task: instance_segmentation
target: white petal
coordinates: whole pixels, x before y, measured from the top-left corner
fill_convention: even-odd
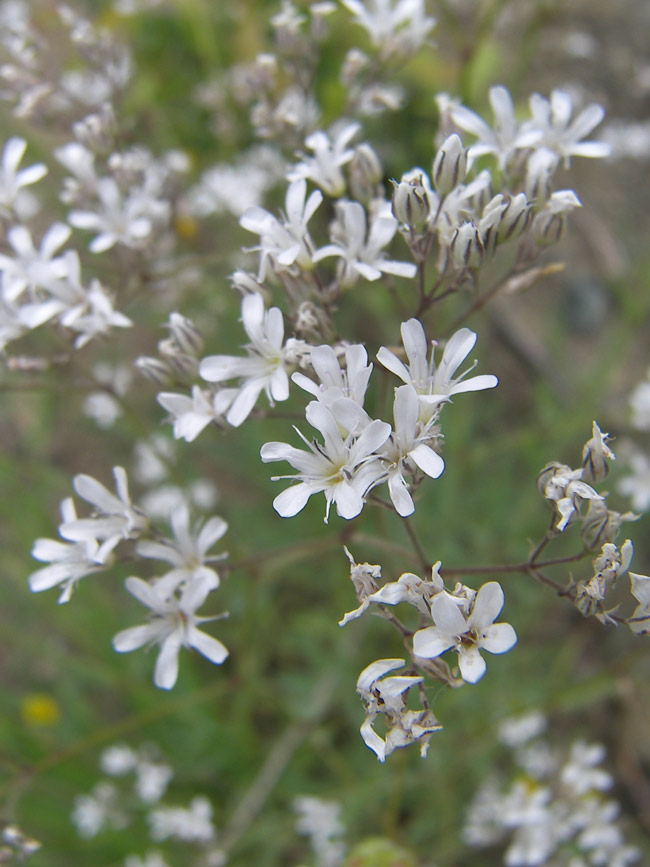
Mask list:
[[[517,642],[517,636],[513,627],[507,623],[498,623],[488,627],[485,631],[485,636],[481,643],[481,647],[489,652],[496,654],[504,653],[510,650]]]
[[[420,444],[408,453],[418,467],[430,477],[435,479],[441,475],[445,468],[444,459],[431,448],[424,444]]]
[[[276,497],[273,502],[273,507],[278,514],[282,517],[292,517],[299,513],[305,506],[310,496],[315,492],[313,487],[301,482],[288,488]]]
[[[481,656],[477,647],[472,647],[467,650],[464,650],[459,653],[459,665],[462,678],[469,683],[475,683],[482,678],[485,673],[487,667],[485,661]]]
[[[174,632],[163,641],[157,660],[154,673],[154,682],[157,687],[165,689],[170,689],[175,685],[178,674],[178,656],[181,644],[180,636],[178,632]]]
[[[228,649],[218,640],[213,637],[208,635],[192,626],[188,631],[188,645],[199,651],[202,655],[215,664],[222,664],[229,655]]]
[[[388,480],[389,493],[394,506],[398,514],[402,517],[406,517],[414,512],[415,508],[413,500],[408,490],[408,486],[400,472],[397,471],[390,474]]]
[[[150,624],[141,625],[124,630],[118,633],[113,639],[113,646],[116,651],[121,653],[126,652],[130,652],[160,638],[160,630],[157,624],[149,623]]]
[[[447,635],[455,637],[463,634],[468,630],[468,626],[457,604],[449,596],[446,592],[442,592],[435,595],[431,601],[431,610],[432,616],[437,627]]]
[[[415,655],[424,658],[435,658],[454,646],[456,640],[447,633],[442,631],[437,627],[433,626],[417,631],[413,637],[413,651]]]
[[[501,611],[505,602],[503,590],[498,582],[488,582],[480,588],[476,597],[472,611],[468,621],[470,625],[481,631],[493,623]]]

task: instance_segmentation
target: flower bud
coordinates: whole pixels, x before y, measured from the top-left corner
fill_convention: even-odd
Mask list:
[[[405,224],[414,231],[420,231],[424,226],[429,216],[430,203],[428,194],[421,177],[412,181],[402,180],[399,184],[392,180],[394,190],[392,200],[392,214],[401,224]]]
[[[433,163],[432,180],[437,192],[445,196],[464,181],[467,168],[467,151],[463,146],[462,141],[458,135],[454,133],[445,140],[436,155]]]
[[[191,381],[195,379],[198,373],[199,361],[197,356],[183,352],[175,341],[171,339],[159,341],[158,345],[158,349],[168,367],[178,380],[183,381]]]
[[[171,337],[185,354],[198,358],[202,353],[204,346],[204,341],[202,336],[192,321],[176,312],[171,312],[168,325]]]
[[[383,178],[383,168],[380,160],[374,149],[368,143],[362,143],[356,147],[349,169],[351,191],[355,199],[363,203],[369,203],[375,196],[377,187]]]
[[[155,384],[164,387],[168,387],[174,384],[175,379],[168,365],[164,362],[154,357],[142,356],[135,360],[135,367],[149,380]]]
[[[455,263],[459,268],[476,267],[480,265],[484,258],[486,253],[479,231],[476,225],[469,221],[464,223],[455,231],[450,244],[450,251]]]
[[[597,483],[603,481],[609,473],[609,466],[606,460],[615,460],[615,455],[607,445],[609,434],[601,432],[598,425],[594,420],[592,437],[584,446],[582,455],[583,465],[583,479],[588,483]]]
[[[510,197],[501,215],[501,220],[499,228],[499,241],[502,242],[520,237],[529,225],[533,215],[533,208],[532,203],[528,201],[525,193],[519,193],[518,195]]]

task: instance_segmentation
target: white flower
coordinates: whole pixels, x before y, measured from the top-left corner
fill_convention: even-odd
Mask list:
[[[150,850],[141,858],[136,855],[131,855],[127,856],[124,863],[124,867],[171,867],[164,859],[162,854],[155,850]]]
[[[30,232],[26,227],[19,225],[12,226],[7,233],[7,240],[16,254],[14,258],[0,253],[0,271],[4,272],[3,277],[3,293],[6,300],[11,302],[16,300],[27,289],[34,300],[37,300],[36,291],[40,289],[51,290],[54,284],[66,276],[68,271],[67,265],[63,257],[55,257],[56,253],[69,238],[71,231],[69,227],[61,223],[54,223],[44,235],[39,250],[35,248]]]
[[[477,142],[469,148],[468,157],[472,160],[482,155],[491,153],[498,157],[499,166],[502,170],[510,161],[517,149],[529,147],[539,141],[542,134],[540,130],[533,128],[524,128],[516,119],[512,99],[507,89],[502,86],[494,86],[489,89],[489,99],[494,117],[494,127],[492,128],[475,112],[465,107],[451,104],[448,109],[450,115],[456,125],[477,138]]]
[[[194,384],[190,397],[186,395],[170,392],[163,392],[157,395],[157,399],[161,406],[169,412],[173,421],[173,431],[175,439],[183,439],[187,442],[191,442],[211,423],[222,419],[224,414],[238,393],[236,389],[222,389],[213,394]]]
[[[276,271],[295,270],[294,265],[309,270],[313,267],[314,249],[308,230],[308,223],[322,201],[322,194],[319,190],[313,192],[306,198],[307,185],[305,179],[298,179],[288,186],[285,201],[286,217],[281,221],[269,212],[257,206],[247,208],[240,220],[240,224],[247,230],[260,235],[260,246],[255,248],[261,252],[258,281],[264,280],[269,258]]]
[[[189,525],[190,513],[187,502],[181,502],[172,512],[170,518],[174,539],[161,541],[141,540],[136,547],[136,553],[143,557],[161,560],[168,563],[174,568],[163,577],[169,586],[177,586],[182,583],[188,584],[208,575],[215,588],[219,583],[218,572],[206,564],[223,558],[225,554],[217,556],[208,556],[208,552],[227,531],[228,525],[223,519],[217,516],[212,517],[201,527],[192,532]]]
[[[160,644],[160,649],[155,668],[154,683],[158,688],[171,689],[176,682],[178,673],[178,655],[181,647],[193,647],[213,663],[222,664],[228,655],[228,650],[220,641],[199,630],[196,624],[205,620],[196,616],[196,611],[203,603],[209,594],[217,585],[217,580],[211,574],[204,574],[181,589],[180,597],[169,596],[166,584],[151,585],[137,577],[130,577],[125,583],[127,590],[151,610],[151,618],[147,624],[130,628],[118,633],[112,641],[116,652],[130,652],[145,645]]]
[[[125,827],[128,822],[127,816],[121,812],[118,806],[118,793],[116,787],[111,783],[103,782],[96,785],[91,793],[77,796],[75,800],[72,815],[72,820],[80,836],[86,838],[94,837],[102,830],[107,827],[119,830]]]
[[[650,381],[646,380],[637,385],[632,392],[629,399],[629,403],[632,415],[631,420],[632,426],[641,431],[650,431]]]
[[[331,504],[335,502],[339,516],[348,519],[354,518],[363,510],[365,492],[381,477],[382,471],[377,465],[377,451],[390,435],[390,425],[379,420],[371,421],[358,436],[351,432],[344,440],[341,433],[338,418],[346,426],[350,408],[359,406],[349,399],[340,399],[330,408],[318,402],[311,402],[306,409],[307,422],[322,433],[324,443],[310,442],[296,430],[309,448],[308,452],[280,442],[267,442],[260,451],[263,462],[286,461],[299,471],[296,476],[274,477],[274,481],[284,478],[298,479],[298,483],[285,490],[274,499],[273,506],[281,517],[292,517],[302,510],[311,495],[324,491],[327,503],[325,519],[327,523]]]
[[[309,135],[305,140],[305,145],[313,152],[314,156],[303,156],[302,161],[297,163],[287,174],[288,179],[295,182],[301,179],[311,180],[330,196],[337,198],[345,193],[345,179],[340,167],[351,161],[354,154],[354,149],[346,147],[359,130],[359,124],[353,123],[342,127],[333,140],[325,131],[317,131]]]
[[[402,517],[412,514],[415,508],[404,473],[413,474],[418,468],[431,478],[438,478],[444,470],[444,460],[429,444],[435,439],[431,432],[430,427],[419,422],[419,409],[418,394],[412,385],[405,385],[395,389],[394,408],[394,430],[381,451],[382,460],[388,475],[387,481],[391,499],[396,510]]]
[[[344,827],[341,821],[341,805],[335,802],[324,801],[319,798],[306,796],[302,796],[294,799],[293,806],[299,817],[295,827],[298,833],[309,836],[311,844],[317,859],[318,867],[341,867],[345,853],[345,845],[342,840],[338,839],[344,832]]]
[[[111,776],[121,776],[126,774],[135,769],[137,761],[137,755],[127,744],[116,744],[103,751],[100,757],[100,767],[103,772]]]
[[[265,391],[270,404],[274,406],[274,401],[285,401],[289,395],[289,379],[286,367],[288,357],[300,349],[300,342],[292,338],[284,345],[284,325],[281,310],[274,307],[265,312],[263,297],[258,293],[243,296],[242,305],[242,322],[251,342],[247,345],[248,357],[222,355],[208,356],[202,360],[199,368],[201,377],[210,382],[221,382],[236,378],[242,378],[242,384],[226,415],[227,422],[235,427],[241,425],[251,412],[261,392]]]
[[[170,838],[186,842],[197,843],[204,843],[213,840],[216,832],[211,820],[213,811],[209,800],[204,797],[195,797],[191,802],[189,808],[163,806],[151,811],[147,817],[151,838],[156,841],[160,841]]]
[[[114,309],[113,301],[105,288],[94,278],[82,302],[68,310],[61,318],[61,324],[79,333],[75,340],[75,348],[80,349],[96,336],[106,334],[113,328],[121,328],[130,327],[134,324],[128,317]]]
[[[397,53],[407,56],[415,51],[423,43],[436,22],[434,18],[426,16],[424,0],[361,0],[342,0],[343,4],[352,12],[360,25],[364,27],[373,44],[384,49],[386,54]]]
[[[493,623],[504,605],[504,596],[501,586],[496,582],[489,582],[481,587],[477,594],[469,616],[464,616],[455,600],[445,592],[435,595],[431,601],[431,612],[435,625],[417,631],[413,637],[413,650],[416,655],[425,658],[435,658],[452,648],[458,652],[460,672],[465,682],[476,683],[485,674],[486,664],[479,651],[483,649],[496,654],[505,653],[515,645],[517,637],[513,627],[506,623]]]
[[[58,600],[60,604],[68,602],[80,578],[105,570],[110,553],[107,549],[101,550],[96,539],[89,537],[73,543],[43,538],[37,539],[31,551],[33,558],[51,564],[31,574],[29,578],[29,585],[32,592],[40,592],[62,584],[62,592]],[[72,498],[68,498],[61,503],[62,527],[77,520],[74,504]]]
[[[101,253],[120,243],[129,247],[139,247],[152,232],[153,222],[149,213],[149,203],[145,197],[135,192],[124,198],[115,179],[111,177],[103,177],[96,183],[97,211],[85,210],[72,210],[68,216],[69,223],[76,228],[97,232],[96,236],[89,245],[90,252]]]
[[[385,347],[380,348],[377,357],[381,364],[415,389],[420,399],[420,420],[427,422],[433,418],[442,403],[446,402],[453,394],[492,388],[499,383],[494,375],[481,375],[464,379],[475,365],[454,379],[454,374],[476,343],[477,334],[466,328],[462,328],[451,337],[445,347],[440,364],[436,368],[433,348],[429,360],[426,336],[422,325],[418,319],[411,319],[401,325],[402,340],[409,363],[408,367],[391,351]]]
[[[605,747],[600,744],[588,744],[582,741],[577,741],[572,745],[568,761],[561,770],[560,779],[562,784],[573,797],[579,798],[592,790],[603,791],[612,787],[613,780],[610,774],[596,766],[602,762],[606,755]]]
[[[412,278],[418,272],[415,264],[387,259],[383,251],[393,238],[398,228],[398,223],[390,213],[390,203],[385,203],[386,207],[378,208],[372,217],[369,232],[364,207],[359,202],[343,201],[337,203],[337,219],[332,228],[332,237],[335,242],[319,249],[312,258],[316,262],[330,256],[336,256],[344,260],[340,277],[341,285],[347,287],[354,285],[360,276],[369,281],[376,281],[385,273]]]
[[[173,771],[168,765],[150,760],[139,758],[135,768],[136,774],[135,791],[142,802],[149,804],[157,803],[165,793],[169,783],[173,777]]]
[[[600,158],[608,156],[611,148],[606,142],[582,141],[593,129],[601,123],[605,113],[603,107],[597,104],[591,104],[574,118],[572,100],[569,93],[557,89],[552,91],[550,101],[536,93],[531,96],[530,103],[532,118],[529,124],[523,125],[526,129],[535,131],[541,134],[535,144],[553,151],[563,158],[565,166],[569,166],[571,156],[578,156]]]
[[[108,491],[105,486],[92,477],[85,474],[78,474],[73,481],[74,490],[81,498],[95,507],[96,514],[90,518],[66,520],[60,527],[60,534],[66,539],[77,542],[104,540],[97,554],[98,562],[105,562],[107,556],[121,540],[136,538],[148,527],[148,521],[145,515],[130,502],[127,474],[122,467],[114,467],[113,472],[115,480],[117,496]]]
[[[331,406],[334,401],[343,398],[350,398],[362,407],[373,366],[368,364],[366,348],[359,344],[345,346],[345,369],[342,371],[337,354],[331,346],[325,345],[312,348],[310,356],[311,364],[320,382],[316,383],[300,372],[295,372],[291,378],[295,383],[326,405]]]
[[[17,170],[25,152],[27,144],[23,138],[12,137],[5,144],[0,165],[0,216],[9,218],[16,210],[20,211],[21,197],[21,191],[23,187],[33,184],[45,176],[47,168],[42,162],[20,170]]]

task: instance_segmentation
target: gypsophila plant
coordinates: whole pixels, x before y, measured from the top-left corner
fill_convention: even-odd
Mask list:
[[[5,763],[11,769],[0,863],[20,863],[40,847],[13,823],[34,779],[99,746],[102,777],[71,798],[71,816],[88,863],[149,867],[289,864],[306,855],[316,867],[349,867],[460,863],[459,848],[423,846],[423,834],[407,837],[407,816],[428,810],[411,754],[463,781],[441,825],[458,823],[473,776],[487,765],[472,745],[451,759],[453,732],[466,745],[469,720],[479,720],[486,755],[499,749],[487,723],[533,701],[544,653],[563,655],[562,694],[572,691],[574,656],[610,680],[589,692],[622,702],[633,690],[629,664],[650,631],[650,577],[633,572],[633,525],[650,504],[650,464],[638,447],[622,443],[620,454],[633,473],[605,489],[620,426],[611,404],[573,370],[573,406],[527,384],[523,411],[521,368],[552,371],[543,344],[545,317],[554,315],[559,275],[573,258],[565,242],[590,193],[585,163],[599,159],[603,178],[614,164],[600,130],[606,109],[560,79],[528,96],[480,73],[509,26],[531,36],[541,19],[514,4],[405,0],[284,1],[273,8],[167,2],[110,2],[96,20],[70,4],[0,0],[0,99],[7,122],[0,161],[0,386],[9,398],[56,395],[31,433],[16,452],[27,466],[31,449],[59,465],[37,507],[49,509],[63,490],[57,539],[28,528],[37,568],[20,567],[47,614],[48,631],[69,628],[69,638],[34,670],[36,682],[57,664],[61,647],[104,658],[95,677],[78,665],[59,665],[62,712],[68,679],[111,691],[111,702],[98,699],[99,735],[86,730],[83,714],[70,727],[82,744],[43,740]],[[500,727],[517,769],[507,785],[491,775],[474,787],[463,834],[464,845],[493,847],[491,864],[581,866],[642,864],[643,849],[625,839],[603,747],[578,734],[566,754],[544,732],[545,717],[533,713]],[[303,747],[336,779],[336,800],[305,794],[306,758],[288,790],[277,796],[284,770]],[[178,717],[186,728],[136,749],[121,737]],[[631,393],[632,428],[650,430],[650,383]],[[644,756],[625,777],[648,830]],[[27,727],[56,724],[60,710],[42,700],[22,708]],[[178,798],[171,797],[176,749],[194,762]],[[377,802],[388,791],[394,818],[360,817]],[[289,838],[292,810],[311,851]],[[15,424],[28,430],[32,413],[21,403]],[[603,216],[597,212],[586,230],[592,246]],[[367,750],[346,746],[356,727]],[[515,310],[525,311],[525,327],[512,328]],[[391,764],[403,769],[393,797]],[[10,641],[16,654],[26,642],[22,632]],[[627,512],[616,493],[632,498]]]

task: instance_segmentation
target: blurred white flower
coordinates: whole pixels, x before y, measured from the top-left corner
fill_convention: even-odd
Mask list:
[[[21,198],[23,194],[23,188],[33,184],[45,176],[48,168],[41,162],[19,171],[18,167],[24,155],[27,145],[24,139],[17,137],[11,137],[5,144],[0,164],[0,217],[10,218],[13,213],[21,214]]]
[[[161,645],[154,672],[154,683],[158,688],[171,689],[176,682],[178,673],[178,655],[181,647],[193,648],[215,664],[222,664],[228,656],[228,650],[220,641],[199,630],[196,625],[210,619],[197,617],[196,611],[204,602],[208,595],[218,584],[217,578],[207,572],[185,585],[177,596],[175,583],[159,580],[154,586],[136,577],[129,578],[125,583],[126,589],[151,611],[150,619],[147,624],[123,630],[114,637],[113,646],[118,653],[130,652],[146,645]]]
[[[302,342],[291,338],[285,343],[283,315],[279,308],[274,307],[265,312],[263,297],[258,293],[245,295],[242,301],[242,323],[251,342],[247,345],[248,357],[221,355],[208,356],[201,361],[199,370],[202,378],[210,382],[222,382],[232,379],[241,378],[241,385],[226,415],[227,422],[235,427],[241,425],[251,412],[261,392],[265,392],[272,407],[275,401],[285,401],[289,395],[289,379],[287,367],[297,351],[301,351]]]

